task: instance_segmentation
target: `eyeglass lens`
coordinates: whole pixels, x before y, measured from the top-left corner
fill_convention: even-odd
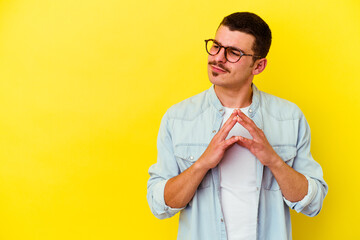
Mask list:
[[[220,52],[221,48],[225,48],[226,49],[225,54],[225,58],[230,62],[234,62],[232,63],[239,61],[239,60],[243,54],[238,50],[234,48],[230,47],[224,47],[219,44],[213,40],[211,39],[206,41],[206,49],[208,53],[208,54],[213,55],[213,56],[218,54]]]

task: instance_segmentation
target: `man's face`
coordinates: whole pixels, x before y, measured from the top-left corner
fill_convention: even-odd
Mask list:
[[[234,63],[228,62],[225,57],[224,53],[225,49],[223,47],[218,54],[214,56],[208,55],[208,73],[210,82],[217,86],[227,88],[238,89],[246,85],[250,85],[252,81],[253,77],[252,70],[255,68],[253,62],[253,58],[250,56],[242,56],[238,62]],[[241,49],[244,53],[249,54],[254,54],[252,47],[255,40],[254,36],[249,34],[237,31],[231,31],[228,27],[221,25],[216,33],[215,40],[223,46],[227,47],[229,46]]]

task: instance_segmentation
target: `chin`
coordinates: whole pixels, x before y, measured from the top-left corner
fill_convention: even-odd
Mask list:
[[[224,80],[222,76],[209,70],[208,73],[208,77],[210,82],[215,85],[219,85],[220,86],[224,84]]]
[[[219,79],[217,79],[211,76],[209,76],[209,81],[214,85],[222,85],[220,84],[224,82]]]
[[[231,87],[231,84],[228,83],[221,79],[217,79],[209,78],[210,82],[214,85],[220,87],[228,88]]]

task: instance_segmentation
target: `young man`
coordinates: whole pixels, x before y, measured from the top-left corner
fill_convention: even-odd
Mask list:
[[[320,165],[314,161],[310,152],[310,130],[305,118],[297,106],[287,101],[260,91],[252,83],[254,76],[262,72],[268,63],[266,58],[271,42],[271,32],[267,24],[258,16],[252,13],[242,12],[232,14],[224,18],[216,32],[215,38],[205,41],[208,54],[208,75],[213,86],[208,90],[175,105],[168,110],[162,120],[158,137],[158,162],[150,167],[147,198],[153,214],[160,219],[171,217],[180,211],[178,239],[214,240],[221,239],[268,239],[272,240],[291,239],[291,228],[289,207],[310,216],[319,214],[327,188]]]

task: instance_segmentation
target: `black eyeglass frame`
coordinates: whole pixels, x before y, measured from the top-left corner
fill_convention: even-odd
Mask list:
[[[234,63],[238,62],[241,58],[243,56],[251,56],[257,58],[263,58],[260,56],[249,54],[244,53],[242,50],[231,46],[226,47],[220,44],[220,43],[213,39],[208,39],[206,40],[205,41],[205,47],[206,51],[209,55],[214,56],[218,54],[221,50],[221,48],[224,48],[224,53],[226,60],[230,62],[230,63]],[[227,57],[227,49],[232,49],[240,52],[240,55],[238,60],[234,62],[229,60]],[[218,50],[215,54],[211,54],[208,50],[207,46],[209,41],[211,41],[219,46]]]

